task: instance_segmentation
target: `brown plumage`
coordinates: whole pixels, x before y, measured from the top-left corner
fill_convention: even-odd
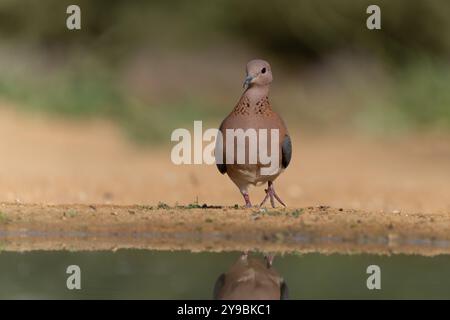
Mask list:
[[[269,89],[273,78],[269,63],[263,60],[251,60],[247,65],[247,76],[244,85],[246,88],[239,101],[233,110],[223,121],[219,129],[223,136],[224,141],[222,146],[226,146],[226,129],[241,129],[245,131],[248,129],[255,129],[258,133],[260,129],[268,129],[268,141],[270,141],[270,129],[277,129],[279,133],[279,140],[277,144],[279,147],[279,158],[274,171],[267,175],[261,174],[261,168],[269,166],[263,165],[259,160],[260,151],[258,148],[258,163],[250,163],[248,154],[249,150],[249,143],[246,138],[245,146],[237,145],[237,140],[235,137],[235,145],[234,160],[232,164],[225,163],[226,157],[226,148],[224,147],[223,164],[218,164],[217,167],[222,174],[227,173],[230,178],[236,185],[244,197],[247,207],[251,207],[248,191],[249,185],[260,185],[268,182],[265,199],[261,202],[261,207],[269,198],[273,207],[275,206],[274,199],[277,199],[284,207],[285,205],[275,192],[273,182],[289,164],[291,157],[291,141],[286,126],[280,116],[273,110],[269,100]],[[239,148],[245,148],[246,159],[244,163],[238,164],[236,160],[236,155]],[[268,142],[267,147],[269,154],[271,153],[270,142]]]
[[[266,260],[265,262],[260,259],[254,258],[248,258],[247,253],[244,253],[231,267],[227,272],[220,275],[215,283],[213,297],[217,300],[281,300],[288,299],[288,289],[286,284],[282,277],[272,268],[272,258]]]

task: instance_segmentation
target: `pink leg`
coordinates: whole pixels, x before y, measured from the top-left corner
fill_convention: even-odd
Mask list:
[[[275,199],[281,204],[285,207],[287,206],[284,203],[276,193],[274,189],[273,184],[270,180],[268,183],[268,187],[269,188],[265,189],[266,193],[266,195],[262,202],[261,202],[260,206],[263,206],[266,201],[270,198],[271,205],[274,209],[275,207]]]
[[[245,201],[245,205],[247,208],[251,208],[252,206],[252,204],[251,204],[249,196],[247,192],[244,192],[242,193]]]
[[[274,258],[274,255],[270,254],[269,254],[265,255],[265,257],[266,263],[268,268],[272,267],[273,262]]]

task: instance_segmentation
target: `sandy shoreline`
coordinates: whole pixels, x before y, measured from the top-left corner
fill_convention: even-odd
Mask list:
[[[115,250],[126,248],[161,250],[218,251],[235,251],[252,250],[283,253],[289,252],[362,253],[392,254],[397,253],[431,255],[450,253],[450,215],[441,213],[370,212],[320,206],[316,207],[277,209],[244,209],[231,207],[211,208],[148,206],[137,205],[131,206],[99,205],[46,205],[2,203],[0,207],[0,237],[1,251],[55,250]]]

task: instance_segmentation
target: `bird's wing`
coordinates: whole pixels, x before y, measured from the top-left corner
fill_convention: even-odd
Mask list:
[[[292,147],[291,140],[289,135],[285,135],[284,139],[282,143],[282,166],[283,168],[287,168],[291,160],[292,154]]]
[[[223,163],[221,164],[216,163],[216,165],[218,169],[221,174],[225,174],[227,171],[226,164]]]
[[[217,155],[216,158],[216,165],[218,169],[221,174],[225,174],[227,172],[227,168],[225,162],[225,150],[222,144],[223,152],[223,156],[222,161],[224,163],[217,163]],[[222,123],[220,127],[219,126],[219,131],[222,132],[223,122]],[[217,140],[216,143],[217,145]],[[217,147],[216,150],[217,152]]]
[[[214,286],[213,293],[213,299],[218,301],[220,293],[224,285],[225,279],[225,275],[223,272],[217,279]]]
[[[288,300],[289,298],[289,290],[287,285],[285,281],[283,280],[280,287],[280,300]]]

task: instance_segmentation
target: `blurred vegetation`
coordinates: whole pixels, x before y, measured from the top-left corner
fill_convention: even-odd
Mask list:
[[[10,100],[25,110],[82,118],[89,117],[104,117],[119,122],[137,141],[157,141],[166,138],[172,129],[199,119],[210,120],[216,125],[238,99],[245,61],[255,57],[267,57],[274,65],[275,78],[280,85],[273,92],[279,110],[288,114],[292,123],[311,127],[334,124],[384,132],[388,130],[437,130],[450,128],[450,18],[450,2],[443,0],[387,0],[375,2],[381,7],[382,30],[371,31],[366,28],[366,9],[373,1],[330,0],[278,1],[201,0],[197,1],[111,1],[21,0],[0,0],[0,99]],[[65,24],[67,5],[79,4],[82,12],[82,31],[67,31]]]

